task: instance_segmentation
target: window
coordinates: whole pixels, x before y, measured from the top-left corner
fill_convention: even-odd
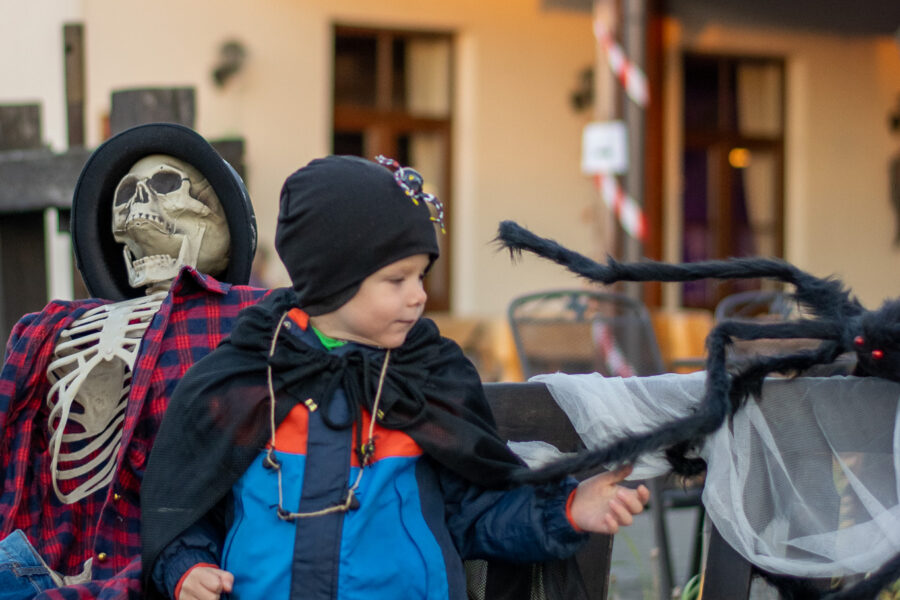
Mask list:
[[[452,220],[451,176],[452,72],[452,37],[448,33],[400,31],[336,26],[334,37],[333,132],[332,151],[337,154],[351,154],[371,159],[380,154],[394,158],[404,165],[414,166],[423,176],[426,191],[435,195],[443,202],[449,232]],[[450,258],[449,235],[438,234],[442,258],[433,267],[426,279],[429,310],[450,310]]]
[[[683,213],[683,260],[689,262],[735,256],[783,256],[784,120],[784,64],[781,59],[725,56],[686,53],[684,57],[684,136],[682,209]],[[689,307],[712,308],[726,294],[760,287],[759,281],[700,281],[685,284],[682,303]]]

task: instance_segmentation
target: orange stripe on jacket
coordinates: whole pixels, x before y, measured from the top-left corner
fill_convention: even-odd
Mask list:
[[[308,409],[302,403],[294,406],[276,430],[276,450],[289,453],[298,454],[306,454],[307,450],[308,426]]]
[[[297,405],[289,413],[276,430],[276,450],[296,454],[306,454],[308,434],[308,408],[304,405]],[[375,439],[375,453],[374,460],[400,456],[412,457],[421,455],[422,451],[416,442],[406,434],[400,431],[384,428],[376,423],[373,435]],[[298,308],[292,308],[287,316],[305,331],[309,324],[309,314]],[[367,435],[371,419],[369,412],[364,410],[362,414],[363,434]],[[356,452],[352,453],[351,466],[359,466]],[[353,438],[355,446],[357,424],[354,424]]]
[[[308,426],[309,411],[305,405],[296,405],[289,413],[276,431],[276,450],[289,453],[300,454],[305,454],[307,450]],[[422,455],[422,450],[414,440],[403,432],[382,427],[376,423],[374,431],[375,445],[375,453],[374,460],[400,456],[409,457]],[[364,442],[366,441],[371,415],[364,410],[362,415]],[[351,466],[359,466],[355,451],[351,459]],[[355,433],[356,425],[354,423],[353,439],[356,440]]]
[[[374,461],[392,457],[412,457],[419,456],[423,453],[419,445],[408,435],[401,431],[385,428],[376,423],[373,434],[375,442],[375,450]],[[362,410],[363,444],[367,439],[371,417],[369,411]],[[359,466],[357,454],[355,451],[351,456],[351,466]],[[357,425],[354,423],[354,441],[356,432]]]
[[[306,330],[308,326],[309,320],[309,315],[304,311],[299,308],[295,307],[288,312],[288,317],[294,322],[300,326],[302,330]]]

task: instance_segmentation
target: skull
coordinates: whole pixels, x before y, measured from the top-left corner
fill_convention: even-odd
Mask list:
[[[190,265],[205,273],[216,275],[225,270],[229,260],[230,236],[224,210],[212,187],[200,172],[192,166],[176,158],[165,155],[150,155],[138,161],[120,181],[114,193],[112,227],[115,240],[125,245],[123,250],[130,285],[135,288],[148,285],[148,293],[168,288],[182,266]]]

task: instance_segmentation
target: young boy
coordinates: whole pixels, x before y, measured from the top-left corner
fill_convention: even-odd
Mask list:
[[[510,475],[524,467],[496,433],[477,372],[455,343],[441,337],[433,322],[422,318],[426,297],[422,280],[439,253],[433,221],[443,225],[440,203],[422,191],[419,173],[386,160],[382,165],[354,157],[332,156],[314,161],[290,176],[283,187],[275,243],[294,288],[277,290],[241,314],[230,338],[192,368],[175,390],[148,464],[142,488],[142,527],[144,582],[148,596],[182,599],[216,599],[226,592],[245,599],[417,598],[465,599],[464,558],[489,558],[533,562],[572,555],[590,531],[613,533],[643,509],[650,493],[642,486],[634,491],[617,485],[629,471],[600,474],[584,481],[564,480],[536,486],[510,486]]]

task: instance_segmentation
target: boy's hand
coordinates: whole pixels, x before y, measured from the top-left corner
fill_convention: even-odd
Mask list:
[[[584,480],[578,485],[570,509],[571,518],[576,527],[584,531],[599,533],[615,534],[621,526],[632,525],[634,515],[641,513],[650,496],[649,490],[642,484],[636,490],[617,485],[631,473],[632,467],[628,466],[616,471],[604,472]]]
[[[218,600],[221,594],[231,592],[234,579],[234,575],[221,569],[205,566],[196,566],[190,570],[181,585],[178,600]]]

